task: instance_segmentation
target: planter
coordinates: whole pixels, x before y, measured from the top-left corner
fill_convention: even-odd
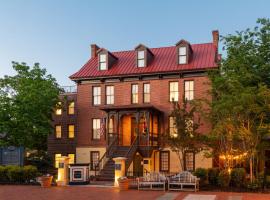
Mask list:
[[[129,186],[129,179],[125,178],[124,179],[120,178],[118,179],[118,183],[120,191],[123,191],[128,190]]]
[[[50,187],[52,182],[53,176],[42,176],[38,178],[41,185],[41,187],[48,188],[46,187]]]

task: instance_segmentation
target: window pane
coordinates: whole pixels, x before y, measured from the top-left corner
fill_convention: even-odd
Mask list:
[[[75,130],[75,126],[73,125],[69,125],[68,128],[69,133],[68,131],[68,137],[70,138],[74,138],[75,133],[74,135]]]
[[[60,154],[55,154],[55,168],[58,168],[59,166],[59,160],[62,155]]]
[[[186,81],[184,82],[185,86],[185,90],[184,95],[185,93],[185,99],[188,100],[193,100],[194,98],[194,81]]]
[[[179,64],[186,64],[187,58],[186,60],[186,56],[179,56]]]
[[[186,153],[185,154],[185,158],[186,170],[191,171],[195,170],[194,169],[194,153],[190,152]]]
[[[92,132],[93,130],[93,139],[100,139],[100,119],[93,119]]]
[[[68,154],[69,160],[69,164],[74,164],[75,162],[75,154]]]
[[[145,60],[143,58],[142,60],[138,60],[138,67],[144,67],[145,65]]]
[[[99,62],[106,62],[106,54],[100,54],[99,57]]]
[[[114,86],[106,86],[106,104],[114,104]]]
[[[61,115],[62,113],[62,103],[60,102],[58,102],[56,106],[55,113],[57,115]]]
[[[179,55],[186,55],[186,47],[180,47],[179,50]]]
[[[102,63],[104,62],[100,63],[100,70],[106,70],[107,66],[106,67],[106,62]]]
[[[99,152],[90,152],[90,158],[91,166],[91,170],[99,169],[97,167],[99,166],[97,166],[99,159]]]
[[[145,103],[149,103],[150,101],[150,84],[146,83],[145,85],[144,83],[144,101]]]
[[[144,51],[138,51],[138,59],[144,59]]]
[[[55,132],[56,138],[61,138],[61,127],[62,126],[58,125],[56,126],[55,127]]]
[[[178,82],[170,82],[170,90],[169,88],[170,94],[169,94],[170,96],[170,101],[178,101],[179,92],[178,91]]]
[[[113,125],[114,121],[113,117],[112,119],[111,117],[109,120],[109,131],[107,132],[111,133],[115,132],[114,131]]]
[[[98,86],[94,87],[93,88],[93,104],[96,105],[100,105],[101,103],[101,88]]]
[[[160,171],[169,171],[169,152],[160,152]]]
[[[72,114],[74,114],[74,107],[75,103],[74,102],[70,102],[69,105],[68,109],[68,113],[71,115]]]

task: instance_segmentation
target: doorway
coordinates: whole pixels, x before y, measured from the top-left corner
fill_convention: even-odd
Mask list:
[[[133,160],[133,176],[135,176],[139,177],[143,176],[143,157],[137,152]]]

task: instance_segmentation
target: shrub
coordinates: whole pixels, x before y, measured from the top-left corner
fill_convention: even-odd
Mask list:
[[[16,166],[8,166],[7,175],[9,179],[9,181],[14,182],[24,182],[23,169],[22,167]]]
[[[224,170],[220,171],[218,178],[218,184],[222,187],[227,187],[229,186],[231,177],[228,171],[227,170]]]
[[[240,187],[245,181],[246,172],[244,168],[234,168],[233,170],[232,168],[231,176],[231,180],[234,185],[238,187]]]
[[[8,180],[7,172],[7,168],[8,167],[0,166],[0,182],[7,182]]]
[[[217,185],[218,183],[219,169],[220,168],[209,168],[208,171],[208,178],[209,184],[213,185]]]
[[[208,182],[208,170],[203,168],[197,168],[194,173],[194,175],[198,177],[199,179],[200,177],[200,182],[203,184],[207,184]]]
[[[24,166],[23,169],[23,177],[24,181],[29,182],[34,179],[38,176],[39,176],[39,173],[36,167],[35,166],[27,165],[29,166]]]

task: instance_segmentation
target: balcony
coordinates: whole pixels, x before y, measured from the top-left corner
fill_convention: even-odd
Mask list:
[[[72,86],[60,86],[61,91],[60,92],[61,94],[68,93],[77,93],[77,89],[76,85]]]

